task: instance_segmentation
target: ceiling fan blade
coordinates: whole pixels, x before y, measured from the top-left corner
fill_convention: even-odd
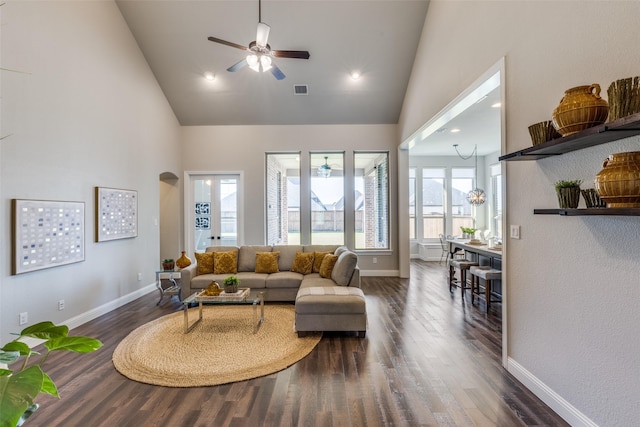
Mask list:
[[[210,36],[209,38],[208,36],[208,40],[213,42],[218,43],[232,47],[242,50],[248,50],[248,48],[244,46],[231,42]]]
[[[238,71],[240,69],[248,65],[246,58],[242,60],[228,68],[227,71],[232,72]]]
[[[260,22],[259,22],[257,27],[256,44],[261,47],[263,47],[267,46],[268,39],[270,30],[270,26],[264,23]]]
[[[272,53],[274,57],[285,58],[305,59],[309,59],[311,54],[307,51],[282,50],[273,50]]]
[[[272,62],[272,66],[270,70],[271,72],[277,80],[282,80],[286,77],[284,73],[273,63]]]

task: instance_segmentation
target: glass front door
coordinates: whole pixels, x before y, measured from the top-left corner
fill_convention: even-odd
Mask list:
[[[192,235],[193,248],[195,252],[203,252],[209,246],[237,246],[239,239],[238,233],[239,203],[238,193],[239,189],[239,175],[199,175],[191,177],[192,205],[190,220],[190,228]]]

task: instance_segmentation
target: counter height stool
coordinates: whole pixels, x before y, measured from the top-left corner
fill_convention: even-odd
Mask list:
[[[471,278],[471,282],[472,304],[473,304],[476,292],[479,292],[479,280],[482,279],[485,281],[485,292],[486,310],[488,313],[491,302],[500,302],[500,300],[492,301],[491,297],[492,291],[492,281],[497,280],[501,280],[502,276],[502,272],[489,266],[473,266],[470,268]]]
[[[450,293],[454,286],[460,286],[461,290],[462,299],[464,300],[465,290],[469,289],[473,290],[472,286],[471,288],[466,286],[467,282],[467,277],[466,272],[474,266],[480,265],[476,262],[465,259],[450,259],[449,262],[449,279]],[[460,280],[456,281],[455,276],[454,278],[456,268],[460,270]]]

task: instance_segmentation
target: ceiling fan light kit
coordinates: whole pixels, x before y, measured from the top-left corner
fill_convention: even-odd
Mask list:
[[[261,21],[261,0],[259,0],[259,16],[256,36],[256,40],[251,42],[248,47],[214,37],[208,37],[209,41],[225,45],[249,52],[245,58],[228,68],[227,71],[234,72],[248,65],[252,69],[257,72],[261,72],[270,71],[277,80],[282,80],[287,76],[276,66],[272,59],[275,58],[309,59],[310,55],[308,51],[280,50],[272,50],[268,43],[268,38],[270,30],[270,26]]]

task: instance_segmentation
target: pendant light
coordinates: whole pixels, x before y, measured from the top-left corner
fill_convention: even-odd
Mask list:
[[[481,189],[477,185],[478,181],[478,177],[477,154],[477,143],[474,147],[474,151],[467,157],[462,156],[458,150],[458,144],[453,144],[454,147],[459,157],[464,160],[467,160],[473,156],[475,156],[475,188],[468,192],[466,198],[469,203],[475,206],[478,206],[484,204],[486,200],[486,193]]]
[[[325,160],[325,164],[324,164],[319,167],[318,166],[317,174],[322,177],[327,178],[331,175],[331,168],[328,164],[328,156],[323,157]]]

